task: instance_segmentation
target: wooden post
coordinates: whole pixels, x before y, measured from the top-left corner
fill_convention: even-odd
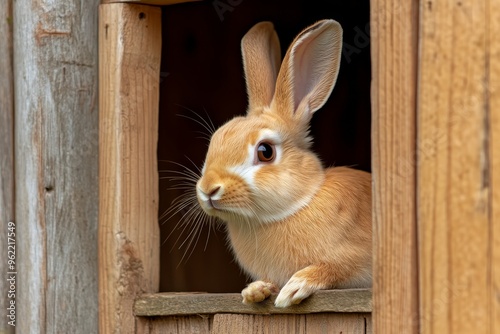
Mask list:
[[[418,145],[419,149],[418,178],[418,194],[421,318],[421,333],[500,333],[500,105],[500,0],[446,1],[426,1],[421,3],[421,55],[419,64],[420,74],[418,105]]]
[[[147,332],[147,321],[134,318],[133,305],[135,298],[146,292],[157,292],[159,285],[159,230],[157,217],[158,205],[158,181],[156,155],[158,128],[159,80],[161,48],[161,9],[156,7],[115,3],[100,5],[99,33],[100,95],[99,103],[100,123],[99,174],[100,178],[99,195],[99,333],[114,333]]]
[[[374,333],[394,334],[407,333],[418,333],[418,294],[416,210],[415,203],[416,197],[416,148],[415,144],[416,124],[417,60],[418,14],[417,2],[408,0],[371,0],[372,97],[372,155],[373,201],[374,280],[373,293],[373,321]]]
[[[8,245],[13,240],[8,240],[8,222],[14,222],[14,105],[14,93],[12,59],[13,47],[12,18],[12,0],[6,0],[0,8],[0,45],[0,72],[2,76],[0,80],[0,192],[0,225],[2,229],[0,232],[0,247],[3,251],[4,257],[0,262],[0,272],[6,275],[7,272],[14,271],[8,265],[8,256],[13,253],[7,253]],[[2,311],[7,309],[10,305],[10,301],[15,299],[9,297],[10,285],[6,280],[7,276],[0,279],[0,290],[2,293],[0,307]],[[0,333],[13,333],[14,327],[7,322],[12,321],[7,317],[8,313],[0,318]]]
[[[16,333],[93,333],[97,331],[97,246],[98,173],[97,147],[98,143],[97,82],[97,0],[87,1],[83,7],[81,1],[71,0],[57,2],[17,0],[13,3],[15,106],[15,212],[17,250]]]

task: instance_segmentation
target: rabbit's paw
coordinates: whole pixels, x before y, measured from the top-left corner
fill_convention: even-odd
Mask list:
[[[243,303],[248,304],[260,302],[264,300],[269,297],[272,293],[276,293],[278,291],[278,287],[272,283],[261,281],[256,281],[249,284],[246,288],[242,290],[241,294],[243,298]]]
[[[294,304],[298,304],[304,299],[308,297],[316,291],[320,289],[315,286],[308,283],[306,278],[293,275],[284,287],[282,288],[275,301],[275,306],[281,308],[289,307]]]

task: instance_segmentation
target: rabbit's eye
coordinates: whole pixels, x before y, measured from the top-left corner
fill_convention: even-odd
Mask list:
[[[260,143],[257,149],[257,157],[260,162],[271,162],[274,160],[275,156],[275,149],[273,145],[269,143],[265,142],[261,142],[263,143]]]

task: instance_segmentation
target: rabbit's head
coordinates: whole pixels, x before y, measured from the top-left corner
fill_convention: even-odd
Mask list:
[[[278,221],[293,214],[310,202],[324,181],[324,171],[320,160],[310,149],[309,122],[314,112],[321,108],[327,100],[334,86],[339,71],[342,43],[342,29],[335,20],[323,20],[303,30],[291,44],[280,67],[280,44],[272,24],[268,22],[257,23],[244,37],[241,44],[249,104],[246,117],[236,117],[218,129],[212,136],[201,176],[196,187],[198,201],[207,214],[218,217],[227,222],[248,221],[263,223]]]

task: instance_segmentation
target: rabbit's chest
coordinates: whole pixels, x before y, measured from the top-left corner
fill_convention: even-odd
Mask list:
[[[281,229],[280,226],[271,226],[274,224],[269,224],[269,226],[262,226],[255,228],[235,226],[229,226],[228,231],[231,244],[236,258],[245,271],[251,275],[254,279],[266,279],[272,281],[281,286],[285,284],[294,273],[306,266],[311,262],[310,255],[308,251],[311,247],[308,240],[300,237],[300,232],[292,234]]]

